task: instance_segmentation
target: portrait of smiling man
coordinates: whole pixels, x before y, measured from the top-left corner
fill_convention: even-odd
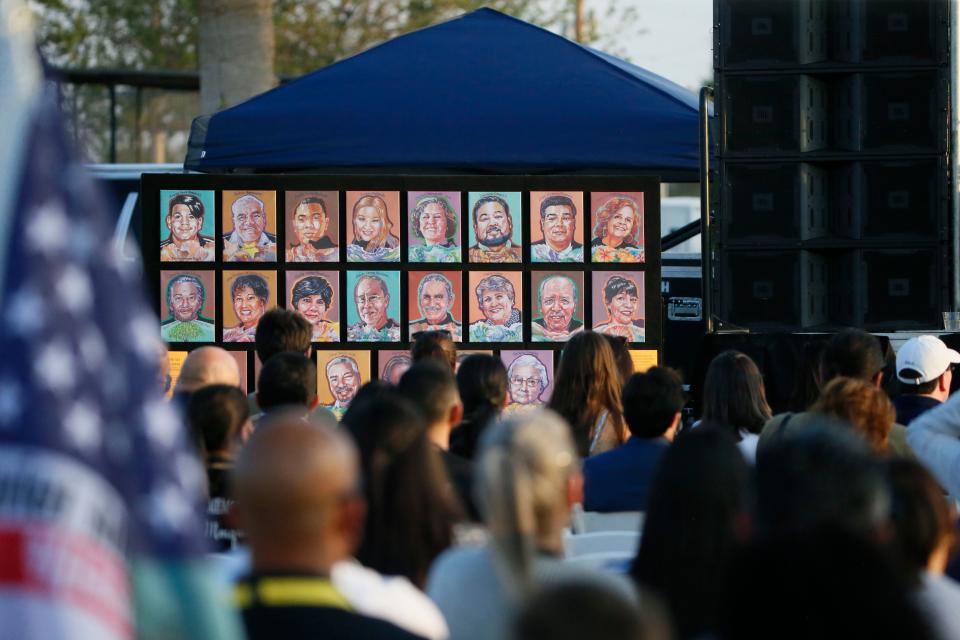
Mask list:
[[[213,342],[215,333],[213,320],[200,315],[206,300],[206,289],[200,277],[187,273],[181,273],[170,278],[166,288],[166,303],[169,317],[161,323],[161,337],[168,342]]]
[[[230,206],[232,230],[223,236],[224,248],[223,255],[224,261],[243,262],[253,261],[264,262],[275,262],[277,258],[276,236],[266,231],[268,213],[264,200],[252,193],[247,193],[237,197]]]
[[[190,261],[195,262],[214,261],[214,239],[201,234],[206,216],[206,208],[200,193],[182,192],[169,197],[167,204],[167,214],[163,220],[169,236],[160,243],[160,258],[162,262]]]
[[[534,319],[532,325],[532,341],[537,342],[565,342],[570,336],[584,328],[583,322],[575,318],[579,297],[579,288],[574,279],[566,275],[556,274],[544,277],[538,288],[538,305],[540,317]]]
[[[451,335],[451,339],[458,342],[462,340],[462,325],[452,316],[452,310],[456,300],[452,283],[446,276],[440,273],[429,273],[420,280],[416,293],[416,301],[420,314],[420,318],[411,322],[409,328],[410,335],[426,331],[448,331]]]
[[[539,203],[539,221],[543,239],[531,244],[531,258],[533,262],[583,262],[583,246],[574,239],[577,226],[577,208],[572,198],[566,195],[546,195]]]
[[[400,342],[400,324],[394,319],[389,317],[391,294],[385,278],[378,274],[365,273],[358,276],[353,289],[353,295],[358,321],[348,326],[348,341],[380,342]]]
[[[472,222],[476,244],[470,247],[468,251],[469,261],[475,263],[521,263],[521,248],[513,243],[513,223],[508,200],[500,194],[484,194],[472,206]]]
[[[337,244],[332,240],[329,234],[331,220],[326,201],[322,194],[310,194],[301,198],[289,218],[288,234],[292,226],[293,238],[287,237],[288,245],[285,256],[287,262],[334,262],[339,260],[339,252]],[[290,197],[291,191],[286,196]]]
[[[330,410],[339,419],[343,416],[361,386],[361,377],[358,364],[354,358],[346,355],[341,355],[335,357],[328,362],[325,368],[326,377],[329,390],[335,402],[323,406]]]

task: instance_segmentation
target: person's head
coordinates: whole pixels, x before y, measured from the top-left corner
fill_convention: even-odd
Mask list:
[[[882,380],[882,372],[885,362],[880,342],[876,337],[859,329],[847,328],[833,335],[828,341],[821,358],[822,384],[824,385],[835,377],[842,376],[870,381],[879,386]]]
[[[359,490],[359,477],[356,451],[346,435],[332,428],[307,423],[299,415],[279,413],[263,422],[241,451],[232,476],[232,485],[240,524],[252,553],[253,570],[261,572],[282,571],[328,574],[334,564],[353,555],[363,533],[364,503]]]
[[[635,245],[639,244],[641,222],[639,205],[634,199],[624,196],[615,196],[603,204],[596,212],[596,222],[593,232],[595,237],[615,243],[615,246],[627,242]]]
[[[826,527],[843,529],[868,538],[877,538],[888,516],[889,498],[883,479],[882,466],[863,439],[852,432],[847,425],[830,416],[815,414],[816,418],[799,430],[784,434],[758,453],[756,470],[757,492],[756,508],[758,528],[762,534],[771,535],[794,534],[801,535]]]
[[[322,198],[315,196],[309,196],[301,200],[294,211],[293,226],[297,244],[304,245],[313,242],[318,242],[326,233],[329,223],[328,214],[326,204]]]
[[[269,286],[265,278],[255,274],[244,274],[235,278],[231,285],[231,297],[235,314],[242,326],[246,328],[256,325],[265,311],[269,298]]]
[[[411,366],[413,361],[410,355],[406,354],[398,354],[391,357],[384,366],[382,379],[393,385],[397,384],[402,376]]]
[[[417,333],[414,338],[414,343],[411,348],[411,358],[414,363],[428,360],[440,363],[447,367],[452,375],[456,368],[457,358],[457,352],[456,347],[449,332],[444,330],[432,330]]]
[[[297,281],[292,290],[292,307],[313,325],[317,325],[326,321],[334,296],[333,289],[327,279],[321,276],[307,276]]]
[[[605,283],[603,289],[603,296],[604,304],[610,323],[626,325],[631,324],[639,309],[640,301],[639,290],[636,282],[621,275],[612,275]]]
[[[489,247],[495,247],[504,245],[511,239],[513,231],[512,226],[512,220],[508,203],[504,198],[494,195],[487,195],[478,199],[473,208],[472,214],[475,236],[478,242]]]
[[[537,404],[542,402],[541,396],[548,386],[549,380],[546,368],[542,362],[535,356],[530,354],[522,354],[512,361],[507,372],[510,398],[513,403],[522,404]]]
[[[887,394],[868,381],[840,376],[833,379],[825,386],[818,401],[811,406],[810,410],[840,419],[850,424],[856,432],[862,436],[875,452],[882,454],[888,452],[888,436],[896,418],[896,412]]]
[[[711,362],[708,368],[704,384],[703,403],[703,421],[727,427],[734,431],[744,430],[754,433],[759,433],[767,421],[773,416],[766,399],[763,377],[753,360],[745,354],[734,350],[729,350],[718,355]]]
[[[358,560],[366,566],[388,575],[403,575],[422,588],[429,567],[436,556],[452,543],[452,524],[458,515],[452,498],[446,489],[448,480],[440,458],[427,439],[426,420],[411,402],[384,383],[372,383],[365,386],[341,420],[358,444],[363,471],[364,487],[369,506],[363,542],[357,554]]]
[[[191,351],[182,364],[175,388],[176,393],[192,393],[203,387],[216,384],[238,387],[240,383],[240,374],[237,362],[231,354],[222,348],[214,346],[204,346]]]
[[[746,536],[750,473],[747,462],[729,434],[721,430],[702,426],[682,435],[662,454],[652,481],[639,550],[631,570],[633,577],[642,585],[650,588],[660,595],[667,604],[680,631],[680,637],[695,637],[711,630],[718,611],[717,601],[722,592],[729,561]]]
[[[279,353],[286,352],[293,352],[305,355],[309,355],[311,348],[312,327],[309,321],[295,311],[283,309],[272,309],[263,315],[257,327],[255,338],[255,346],[257,355],[262,363],[266,363],[270,358]]]
[[[910,339],[899,348],[896,358],[897,377],[901,393],[913,395],[927,395],[944,402],[949,395],[955,365],[960,364],[960,353],[947,347],[943,341],[933,335],[923,335]]]
[[[200,278],[192,274],[178,274],[169,280],[166,290],[168,312],[176,321],[186,322],[198,319],[205,302],[205,288]]]
[[[355,240],[364,245],[367,251],[373,251],[383,247],[390,236],[393,224],[390,220],[386,203],[382,197],[375,195],[366,195],[358,199],[353,208],[352,217],[353,233]]]
[[[664,436],[672,440],[680,421],[681,412],[685,402],[682,381],[679,375],[671,369],[657,366],[642,373],[633,374],[623,388],[622,400],[625,420],[630,433],[637,438],[649,439]]]
[[[444,244],[452,240],[457,233],[456,214],[452,206],[446,197],[437,195],[430,195],[420,198],[411,214],[411,225],[414,236],[423,240],[428,245]]]
[[[215,454],[230,455],[235,447],[248,438],[252,431],[247,398],[238,387],[226,385],[209,385],[192,394],[187,405],[187,418],[192,434],[203,446],[203,452],[207,455]]]
[[[399,395],[409,398],[414,402],[426,421],[428,430],[438,430],[448,439],[450,430],[461,422],[463,415],[463,408],[452,371],[444,364],[431,361],[416,362],[401,378],[397,388]]]
[[[266,219],[265,206],[262,200],[252,194],[246,194],[236,199],[231,206],[231,210],[234,229],[243,243],[255,243],[259,241],[266,227]]]
[[[457,385],[464,408],[465,417],[482,427],[498,415],[506,403],[508,383],[507,371],[502,361],[495,356],[484,354],[471,354],[461,362],[456,374]]]
[[[574,239],[577,211],[573,200],[567,196],[557,196],[545,197],[540,204],[540,225],[545,242],[554,250],[561,251],[570,247]]]
[[[624,440],[626,435],[622,408],[620,375],[609,344],[602,334],[591,331],[584,331],[574,335],[565,345],[555,377],[554,387],[549,406],[567,420],[572,427],[576,444],[582,456],[588,454],[591,432],[603,411],[608,412],[608,421],[615,430],[620,441]]]
[[[316,366],[312,360],[301,353],[283,352],[274,355],[265,361],[259,375],[256,394],[258,406],[266,413],[280,406],[294,406],[311,411],[318,405]]]
[[[480,309],[486,320],[492,324],[504,325],[508,323],[513,313],[516,298],[514,286],[505,276],[494,274],[482,278],[477,285],[475,291]]]
[[[545,325],[548,330],[555,332],[566,331],[571,323],[576,309],[579,296],[578,288],[572,278],[559,274],[546,277],[542,280],[538,289],[538,306]]]
[[[170,198],[168,205],[168,211],[165,219],[165,223],[170,233],[170,239],[179,242],[185,242],[199,239],[205,214],[204,206],[201,199],[194,194],[186,193],[179,193]]]
[[[558,552],[562,550],[562,531],[568,524],[572,506],[582,499],[582,481],[578,456],[567,425],[560,416],[548,410],[515,416],[488,428],[481,439],[481,448],[475,472],[475,489],[478,505],[488,528],[495,548],[510,576],[512,588],[523,591],[529,588],[530,566],[534,550]]]
[[[621,384],[624,385],[634,373],[634,366],[629,347],[629,339],[625,336],[617,335],[603,334],[611,348],[620,374]]]
[[[325,372],[330,392],[336,402],[343,406],[349,405],[357,394],[361,381],[359,367],[355,359],[349,356],[339,356],[330,360],[325,367]]]
[[[387,324],[390,299],[390,294],[385,280],[377,274],[365,274],[358,279],[354,288],[354,300],[356,304],[358,315],[364,324],[380,329]]]
[[[453,286],[449,279],[438,273],[426,275],[419,283],[417,290],[417,303],[422,316],[428,323],[436,325],[445,322],[455,301]]]

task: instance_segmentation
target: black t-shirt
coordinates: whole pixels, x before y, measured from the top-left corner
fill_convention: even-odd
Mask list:
[[[208,461],[207,471],[209,495],[206,519],[206,535],[215,551],[227,551],[236,547],[243,539],[242,533],[237,529],[230,527],[228,521],[228,514],[234,501],[230,499],[229,480],[232,463],[229,459],[212,456]]]

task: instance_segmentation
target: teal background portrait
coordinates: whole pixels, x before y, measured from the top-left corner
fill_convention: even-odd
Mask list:
[[[160,241],[168,239],[170,232],[166,225],[166,217],[169,211],[169,200],[174,196],[182,193],[196,196],[204,206],[204,219],[200,232],[202,236],[213,238],[215,234],[215,195],[213,190],[160,190]]]
[[[521,197],[521,192],[468,192],[468,209],[462,214],[462,223],[468,227],[468,247],[476,246],[475,230],[473,224],[473,210],[475,203],[483,197],[489,195],[494,195],[503,198],[508,204],[512,221],[512,243],[517,246],[521,245],[522,238]]]
[[[387,317],[396,321],[401,322],[400,313],[401,304],[400,297],[400,271],[347,271],[347,289],[343,294],[343,303],[347,305],[347,319],[348,325],[352,325],[360,321],[354,294],[357,282],[363,275],[373,275],[378,276],[386,282],[390,299],[387,309]]]

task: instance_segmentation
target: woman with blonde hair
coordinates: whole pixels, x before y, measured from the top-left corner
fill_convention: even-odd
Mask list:
[[[348,262],[400,262],[399,239],[391,233],[394,224],[390,219],[386,202],[380,195],[368,194],[361,197],[353,206],[351,220],[353,232],[353,239],[347,250]]]
[[[810,410],[839,418],[848,423],[862,436],[876,453],[886,455],[889,451],[888,442],[890,432],[895,422],[895,410],[886,393],[869,382],[863,380],[839,376],[828,383],[821,393],[820,397]]]
[[[626,430],[621,397],[621,379],[612,348],[604,336],[592,331],[585,331],[573,336],[563,350],[549,406],[570,424],[579,454],[584,457],[604,452],[619,446],[626,440]]]
[[[512,615],[535,588],[571,579],[590,581],[635,598],[632,586],[621,576],[609,576],[563,563],[563,530],[568,525],[573,504],[580,501],[582,485],[579,462],[568,426],[552,411],[539,411],[511,418],[492,427],[484,433],[475,471],[475,492],[481,513],[490,533],[491,544],[484,547],[451,549],[439,557],[432,567],[426,590],[448,620],[451,638],[461,640],[493,640],[507,637]]]

